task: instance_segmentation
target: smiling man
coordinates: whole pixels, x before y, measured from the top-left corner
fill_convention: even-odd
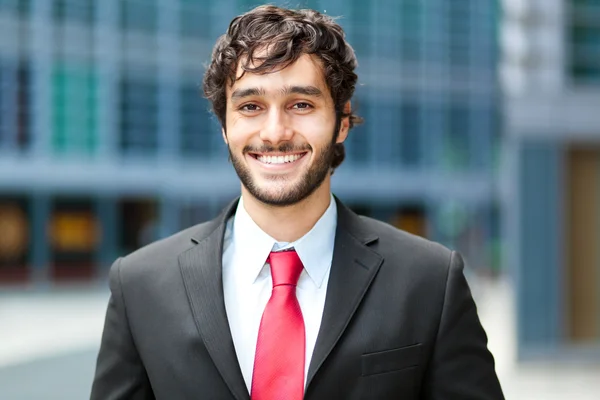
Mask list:
[[[222,127],[222,134],[241,184],[241,194],[219,217],[148,246],[115,262],[110,273],[111,291],[91,399],[225,399],[282,400],[318,399],[494,400],[503,398],[483,329],[463,273],[463,260],[457,253],[374,220],[356,215],[331,194],[332,172],[344,161],[344,143],[352,126],[361,120],[353,114],[351,100],[356,84],[356,58],[339,25],[329,17],[310,10],[290,10],[264,5],[234,19],[217,43],[204,79],[204,90]]]

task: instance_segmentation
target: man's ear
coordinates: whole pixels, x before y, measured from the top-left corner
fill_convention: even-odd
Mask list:
[[[222,127],[222,136],[225,143],[226,144],[228,145],[228,141],[227,136],[225,129],[225,127]]]
[[[347,116],[342,118],[340,125],[339,131],[337,136],[336,143],[341,143],[345,141],[348,135],[350,127],[350,118],[351,117]],[[348,115],[351,113],[351,103],[349,100],[344,106],[343,114]]]

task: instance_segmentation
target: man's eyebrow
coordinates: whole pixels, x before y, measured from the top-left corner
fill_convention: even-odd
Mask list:
[[[322,91],[318,88],[314,86],[309,85],[307,86],[288,86],[284,87],[281,91],[282,95],[299,94],[309,96],[319,97],[323,96]]]
[[[322,97],[323,95],[322,91],[318,88],[314,86],[310,85],[306,86],[294,85],[296,86],[286,86],[279,91],[282,96],[286,96],[292,94],[297,94],[316,97]],[[232,92],[231,99],[234,100],[238,100],[242,99],[246,97],[255,96],[265,96],[266,92],[264,88],[254,87],[244,88],[237,89]]]
[[[236,90],[232,92],[231,99],[234,100],[238,100],[246,97],[255,96],[262,96],[266,93],[264,89],[256,87],[251,87],[253,88],[246,88],[236,89]]]

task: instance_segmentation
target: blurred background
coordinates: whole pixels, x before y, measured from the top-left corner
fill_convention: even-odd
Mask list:
[[[347,145],[347,159],[333,177],[333,192],[355,210],[456,249],[466,257],[468,274],[507,399],[598,399],[600,378],[600,0],[309,0],[272,3],[297,8],[313,8],[338,18],[357,54],[359,83],[353,103],[367,123],[352,130]],[[85,399],[89,394],[108,295],[107,272],[115,258],[177,231],[213,217],[239,193],[239,182],[229,162],[217,122],[200,92],[201,79],[215,41],[234,16],[262,3],[251,0],[0,0],[0,400]]]

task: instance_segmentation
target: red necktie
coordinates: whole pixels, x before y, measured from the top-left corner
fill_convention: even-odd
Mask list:
[[[303,267],[296,251],[283,251],[281,252],[271,252],[268,261],[270,266],[273,283],[272,293],[264,311],[261,321],[258,336],[252,381],[251,400],[299,400],[303,399],[304,385],[305,353],[305,330],[303,316],[296,295],[296,286]]]

